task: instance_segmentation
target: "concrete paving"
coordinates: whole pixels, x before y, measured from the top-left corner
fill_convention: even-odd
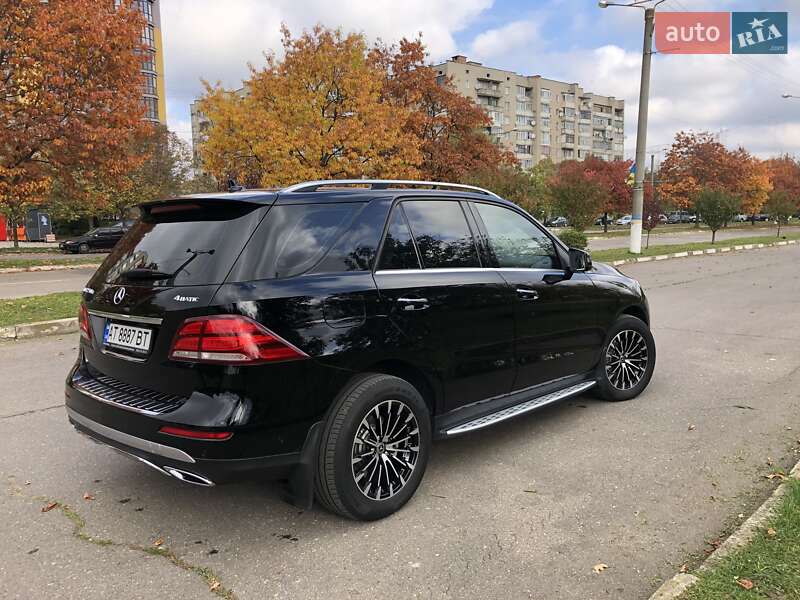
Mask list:
[[[693,555],[701,555],[729,524],[740,522],[773,488],[763,475],[794,463],[800,435],[800,329],[799,247],[787,247],[625,266],[648,289],[659,359],[650,388],[633,402],[607,403],[584,396],[474,434],[435,444],[424,481],[413,500],[396,515],[376,523],[356,523],[336,518],[318,507],[304,513],[282,502],[274,485],[240,484],[207,489],[185,486],[92,443],[72,431],[61,408],[64,376],[74,358],[77,336],[0,344],[0,482],[0,579],[5,597],[212,597],[200,575],[123,545],[149,546],[158,538],[190,566],[210,568],[238,598],[439,598],[644,599]],[[39,512],[46,498],[67,503],[85,519],[84,534],[122,544],[102,547],[77,538],[61,510]],[[608,569],[596,575],[592,566],[607,563]]]
[[[661,225],[652,231],[650,245],[673,244],[683,244],[697,242],[710,242],[711,234],[709,230],[692,230],[670,231],[670,225]],[[716,240],[721,241],[734,238],[753,237],[776,238],[777,229],[773,227],[768,228],[743,226],[735,228],[717,231]],[[589,239],[589,250],[600,250],[629,247],[629,235]],[[783,227],[780,233],[800,233],[800,227]],[[643,248],[646,243],[643,236]],[[588,234],[590,238],[592,234]]]
[[[68,269],[48,271],[12,273],[0,274],[0,299],[6,299],[68,291],[81,291],[94,272],[94,268],[83,268],[81,269]]]

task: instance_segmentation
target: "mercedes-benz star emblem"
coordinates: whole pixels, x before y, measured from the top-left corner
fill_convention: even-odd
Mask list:
[[[113,297],[113,301],[115,305],[119,305],[123,300],[125,296],[126,292],[125,288],[124,287],[120,287],[115,293]]]

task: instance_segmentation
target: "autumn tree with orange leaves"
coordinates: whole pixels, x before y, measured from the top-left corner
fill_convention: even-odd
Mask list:
[[[385,73],[368,55],[368,48],[363,35],[325,29],[319,26],[295,39],[286,27],[282,28],[285,56],[281,61],[269,54],[264,69],[251,68],[251,78],[244,83],[250,94],[243,96],[232,94],[219,86],[207,86],[207,95],[201,102],[201,108],[212,123],[201,152],[203,167],[219,179],[234,178],[247,185],[279,186],[298,181],[355,177],[390,178],[413,178],[419,175],[417,167],[421,160],[418,139],[404,127],[410,116],[406,107],[381,101],[385,84]]]
[[[446,82],[438,83],[436,71],[425,64],[426,54],[421,40],[403,40],[395,47],[380,43],[369,47],[364,36],[318,26],[294,39],[286,27],[282,28],[284,59],[268,55],[265,69],[251,69],[251,78],[245,82],[246,94],[237,94],[218,86],[209,86],[200,107],[212,123],[200,152],[204,169],[222,181],[233,177],[244,185],[276,186],[304,180],[356,177],[429,179],[461,182],[480,169],[517,165],[514,155],[497,147],[484,132],[490,124],[488,114]]]
[[[682,132],[678,133],[661,166],[659,175],[660,189],[663,201],[675,208],[685,209],[692,208],[695,199],[701,190],[722,190],[738,199],[743,209],[750,215],[756,214],[766,202],[771,186],[769,174],[763,162],[752,156],[742,148],[730,152],[713,134],[706,132]]]
[[[123,6],[118,9],[108,0],[0,0],[0,211],[9,218],[17,245],[15,224],[23,218],[28,208],[43,202],[55,180],[66,189],[78,192],[95,177],[113,177],[129,168],[131,160],[125,151],[130,139],[142,126],[140,57],[142,20],[138,12]]]
[[[764,162],[769,174],[773,187],[775,193],[783,193],[789,201],[794,203],[797,210],[800,210],[800,162],[788,155],[784,155],[779,157],[768,159]]]

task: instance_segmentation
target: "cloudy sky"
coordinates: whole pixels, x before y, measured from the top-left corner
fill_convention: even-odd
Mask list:
[[[626,154],[629,158],[634,153],[642,38],[642,11],[629,8],[600,9],[594,0],[284,0],[161,0],[169,127],[186,139],[190,139],[189,103],[203,92],[201,78],[237,88],[248,73],[247,63],[263,64],[263,51],[274,50],[280,54],[280,25],[285,22],[294,33],[318,24],[363,32],[368,38],[389,41],[422,33],[433,62],[460,53],[494,67],[582,84],[586,90],[626,99]],[[665,0],[659,11],[789,11],[789,55],[656,55],[653,62],[648,151],[659,154],[680,128],[720,132],[721,140],[729,146],[742,145],[762,157],[786,152],[800,156],[800,99],[781,99],[784,91],[800,96],[800,25],[789,6],[800,7],[798,0]]]

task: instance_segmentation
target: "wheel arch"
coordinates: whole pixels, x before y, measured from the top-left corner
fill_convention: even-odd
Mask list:
[[[381,373],[398,377],[407,381],[416,388],[427,404],[431,417],[437,414],[437,407],[440,406],[440,392],[425,372],[417,366],[409,362],[395,359],[389,359],[380,361],[368,366],[364,371],[371,372]]]
[[[617,318],[626,315],[635,317],[639,319],[645,323],[649,328],[650,323],[648,311],[643,306],[635,304],[630,305],[626,306],[619,311]]]

